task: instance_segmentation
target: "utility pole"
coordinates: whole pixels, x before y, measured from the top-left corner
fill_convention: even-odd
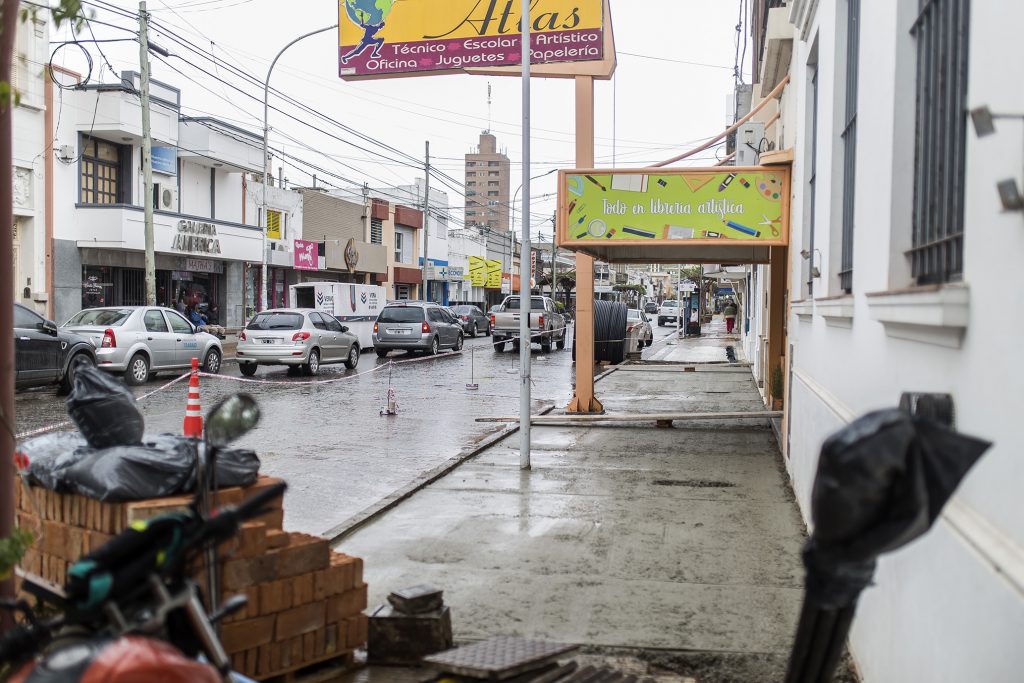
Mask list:
[[[531,156],[531,37],[530,0],[522,0],[521,26],[522,93],[523,197],[522,211],[523,215],[522,240],[520,263],[520,469],[530,469],[531,427],[531,340],[530,334],[531,290],[529,279],[523,275],[523,259],[528,258],[531,250],[530,242]]]
[[[148,36],[148,16],[145,0],[139,2],[140,46],[140,64],[142,131],[143,136],[142,147],[145,251],[145,285],[147,305],[156,305],[155,247],[154,240],[152,143],[150,113],[150,70]]]
[[[429,197],[430,185],[430,143],[426,140],[425,147],[425,173],[424,196],[424,225],[423,270],[423,301],[430,301],[429,286],[429,274],[428,270],[429,266],[428,254],[429,250],[429,237],[430,203]]]
[[[557,212],[554,212],[552,218],[552,239],[551,244],[552,248],[551,253],[551,263],[552,299],[557,301],[556,280],[556,234]]]

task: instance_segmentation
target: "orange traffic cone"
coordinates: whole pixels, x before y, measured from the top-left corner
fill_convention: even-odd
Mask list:
[[[190,378],[187,404],[183,427],[184,436],[194,438],[202,438],[203,430],[203,420],[201,411],[199,391],[198,358],[192,358],[192,373]]]

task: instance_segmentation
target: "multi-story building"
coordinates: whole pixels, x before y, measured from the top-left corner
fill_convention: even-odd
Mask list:
[[[461,304],[477,305],[486,310],[486,292],[483,286],[474,286],[469,278],[470,266],[470,257],[481,259],[487,259],[486,237],[481,231],[473,228],[454,228],[449,230],[448,247],[448,264],[449,272],[461,273],[462,277],[450,283],[449,294],[449,300],[452,305]]]
[[[498,150],[496,137],[488,131],[484,131],[479,137],[479,145],[475,151],[465,155],[465,189],[466,195],[465,220],[466,226],[485,226],[495,230],[508,231],[510,226],[511,206],[510,183],[511,173],[509,157]]]
[[[787,370],[784,393],[788,417],[783,431],[784,459],[802,512],[811,525],[811,490],[822,443],[832,433],[867,411],[895,406],[905,391],[949,394],[956,408],[955,430],[993,442],[923,538],[880,559],[872,584],[859,599],[848,645],[864,681],[1013,680],[1024,667],[1024,652],[1016,644],[1024,623],[1024,522],[1020,502],[1024,473],[1019,452],[1019,387],[1024,386],[1024,365],[1016,361],[1012,343],[1024,330],[1017,312],[1021,298],[1013,277],[1024,251],[1024,214],[1020,196],[1024,163],[1024,61],[1020,57],[1018,27],[1024,20],[1024,5],[973,0],[930,0],[921,2],[766,0],[754,3],[755,100],[763,98],[788,76],[780,97],[757,116],[766,127],[764,148],[775,148],[778,160],[793,159]],[[751,337],[760,334],[769,270],[759,265],[744,278]]]

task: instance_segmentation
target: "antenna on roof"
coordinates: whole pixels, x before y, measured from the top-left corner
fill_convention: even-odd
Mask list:
[[[487,132],[489,133],[490,131],[492,120],[492,89],[491,82],[488,82],[487,87],[488,120]]]

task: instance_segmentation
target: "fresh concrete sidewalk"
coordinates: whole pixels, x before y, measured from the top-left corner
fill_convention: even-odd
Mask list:
[[[457,641],[509,634],[596,646],[707,653],[713,658],[739,656],[762,662],[749,677],[734,671],[722,680],[777,680],[792,640],[802,593],[802,525],[784,478],[774,438],[766,422],[749,421],[682,423],[670,430],[648,425],[609,427],[533,427],[532,471],[519,470],[518,434],[505,439],[341,542],[339,549],[365,558],[371,606],[382,603],[389,590],[427,582],[442,588],[452,611]],[[623,366],[599,382],[597,392],[610,413],[753,411],[764,409],[748,368],[736,366],[704,366],[687,373],[680,366]]]
[[[677,337],[674,331],[666,338],[660,340],[643,352],[643,359],[649,361],[679,363],[704,363],[725,362],[727,359],[725,346],[733,346],[737,354],[742,354],[742,346],[740,336],[736,333],[730,334],[726,332],[726,325],[723,316],[716,315],[711,322],[702,325],[702,335],[693,337]]]

